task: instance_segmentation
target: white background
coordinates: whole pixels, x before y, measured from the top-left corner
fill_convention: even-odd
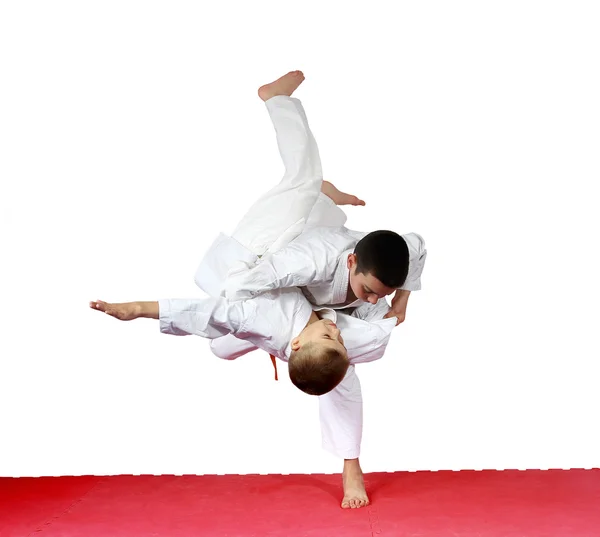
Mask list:
[[[2,235],[0,401],[0,475],[272,473],[340,472],[341,462],[321,450],[317,401],[293,388],[280,361],[280,382],[275,382],[268,354],[257,352],[231,363],[212,357],[205,339],[160,335],[157,321],[145,319],[126,324],[87,308],[90,300],[124,301],[201,296],[192,279],[200,257],[219,231],[230,232],[252,200],[280,179],[282,171],[272,127],[256,89],[292,69],[302,69],[307,79],[298,91],[319,145],[326,179],[368,201],[365,208],[348,208],[348,228],[367,231],[382,228],[423,234],[429,251],[421,291],[410,296],[407,321],[397,328],[384,360],[358,367],[366,403],[362,461],[364,471],[600,467],[598,309],[600,264],[598,259],[600,143],[599,16],[593,2],[228,2],[119,2],[3,2],[0,13]]]

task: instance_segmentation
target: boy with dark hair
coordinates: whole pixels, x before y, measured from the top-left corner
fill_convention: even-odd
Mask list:
[[[394,293],[387,318],[396,317],[397,324],[404,321],[410,292],[422,289],[420,280],[427,253],[423,238],[414,232],[404,235],[382,230],[368,233],[354,231],[341,226],[319,226],[308,229],[282,249],[263,258],[254,266],[245,265],[229,272],[225,295],[230,300],[241,300],[278,288],[299,287],[313,305],[342,309],[358,306],[366,301],[372,304]]]
[[[370,233],[357,242],[354,252],[356,263],[355,273],[366,276],[370,274],[386,287],[395,289],[404,285],[408,273],[410,254],[405,240],[399,235],[393,231],[379,230]]]
[[[338,191],[333,185],[324,181],[320,201],[325,193],[331,200],[331,206],[327,208],[327,217],[319,219],[309,219],[302,232],[284,247],[267,253],[255,264],[243,264],[229,271],[224,295],[230,300],[243,300],[274,289],[299,287],[313,305],[341,309],[358,306],[366,301],[373,304],[386,296],[394,294],[387,318],[396,317],[396,324],[404,322],[408,299],[411,292],[421,289],[421,277],[427,254],[423,238],[415,233],[400,235],[392,231],[380,230],[368,233],[351,230],[345,227],[346,215],[336,206],[351,202],[352,197]],[[364,204],[360,199],[355,205]],[[322,220],[329,222],[323,226]]]

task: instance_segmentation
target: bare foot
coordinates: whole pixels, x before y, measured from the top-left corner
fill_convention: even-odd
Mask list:
[[[321,191],[326,195],[332,199],[336,205],[342,205],[365,206],[365,202],[356,196],[352,195],[342,192],[336,188],[333,184],[327,181],[323,181]]]
[[[366,492],[362,471],[358,459],[344,461],[343,481],[344,495],[341,505],[342,508],[359,508],[368,506],[370,502]]]
[[[259,96],[264,102],[275,96],[280,95],[291,96],[292,94],[304,80],[304,74],[300,71],[291,71],[281,77],[275,81],[260,87],[258,91]]]
[[[137,319],[141,314],[141,309],[140,304],[136,302],[115,304],[113,303],[109,303],[99,300],[97,301],[93,301],[89,303],[90,308],[101,311],[118,319],[127,321]]]

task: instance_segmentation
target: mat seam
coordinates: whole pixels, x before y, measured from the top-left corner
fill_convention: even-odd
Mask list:
[[[28,534],[28,537],[32,537],[35,533],[38,535],[53,524],[57,520],[62,517],[70,511],[77,505],[81,503],[89,494],[101,484],[107,480],[106,478],[100,480],[95,484],[86,492],[79,498],[71,503],[70,505],[57,515],[51,517],[45,522],[39,526],[34,530]]]

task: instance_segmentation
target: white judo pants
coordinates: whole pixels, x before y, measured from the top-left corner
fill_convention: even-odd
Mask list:
[[[253,253],[260,256],[274,252],[284,247],[307,228],[323,225],[328,226],[343,226],[347,217],[328,197],[321,193],[322,171],[318,147],[311,131],[301,102],[295,98],[284,96],[276,96],[265,102],[275,129],[279,150],[285,169],[283,179],[255,203],[245,215],[231,236]],[[361,387],[354,366],[350,366],[344,379],[333,391],[318,397],[323,449],[341,458],[350,459],[359,458],[363,424],[363,408]],[[213,353],[223,359],[235,359],[258,348],[248,342],[230,335],[209,341]]]

